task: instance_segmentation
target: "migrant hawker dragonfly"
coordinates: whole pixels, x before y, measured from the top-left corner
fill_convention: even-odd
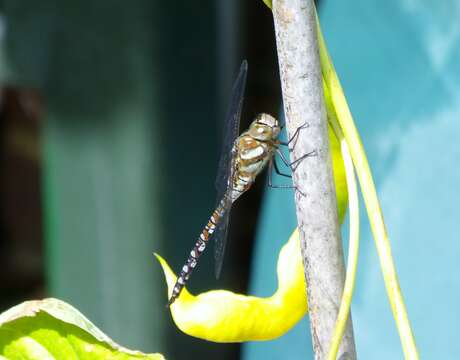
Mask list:
[[[274,156],[275,152],[279,154],[284,163],[292,168],[301,160],[313,153],[308,153],[290,164],[278,149],[280,145],[288,145],[296,137],[303,126],[298,129],[289,142],[283,142],[278,139],[281,129],[278,120],[268,114],[263,113],[256,116],[248,130],[238,136],[242,106],[248,67],[247,62],[243,61],[237,78],[233,86],[230,106],[225,119],[224,139],[221,157],[216,181],[217,197],[218,202],[216,207],[190,253],[188,258],[180,273],[168,303],[169,306],[177,299],[197,264],[199,258],[206,248],[211,237],[214,233],[215,245],[215,252],[216,278],[220,274],[226,242],[229,217],[232,204],[245,192],[249,189],[254,182],[257,175],[269,164],[269,182],[271,186],[271,169],[273,165],[278,174],[285,176],[290,176],[279,172]],[[280,187],[293,187],[291,186],[276,186]]]

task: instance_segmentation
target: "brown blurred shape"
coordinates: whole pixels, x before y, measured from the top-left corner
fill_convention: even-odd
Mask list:
[[[7,87],[0,88],[1,157],[0,161],[2,172],[0,180],[0,205],[1,209],[0,218],[0,262],[2,270],[0,274],[0,311],[25,299],[43,297],[44,280],[43,235],[41,190],[40,120],[43,112],[42,107],[42,99],[36,90]]]

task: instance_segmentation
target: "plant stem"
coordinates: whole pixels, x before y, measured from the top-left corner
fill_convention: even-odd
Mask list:
[[[364,149],[347,103],[339,80],[334,69],[325,44],[318,21],[317,28],[322,69],[325,84],[331,97],[336,113],[341,115],[337,118],[349,148],[361,188],[377,250],[387,292],[400,337],[405,359],[419,360],[418,352],[400,287],[392,255],[391,248],[383,216],[370,169]]]
[[[291,152],[291,159],[295,161],[311,151],[315,151],[316,156],[310,156],[300,161],[293,174],[293,181],[296,188],[296,206],[307,287],[312,339],[316,360],[326,359],[338,312],[344,284],[345,272],[332,171],[332,167],[323,94],[322,81],[317,40],[315,13],[313,0],[274,0],[272,6],[283,95],[284,107],[288,132],[291,137],[300,126],[309,125],[300,131],[299,136]],[[339,359],[355,359],[356,355],[351,318],[346,327],[344,336],[339,352]]]
[[[337,119],[337,115],[333,106],[327,86],[323,85],[329,122],[332,126],[341,146],[341,150],[345,168],[347,183],[349,206],[349,244],[347,270],[342,299],[334,332],[329,349],[328,360],[336,360],[339,348],[346,326],[350,310],[355,283],[359,251],[359,229],[360,225],[359,212],[359,201],[357,184],[354,172],[354,168],[349,149]]]

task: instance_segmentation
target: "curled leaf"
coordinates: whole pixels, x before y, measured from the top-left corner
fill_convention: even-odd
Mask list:
[[[307,313],[306,289],[300,250],[299,235],[297,229],[280,251],[277,267],[278,281],[278,288],[272,296],[264,298],[238,294],[224,290],[214,290],[194,296],[184,288],[180,296],[171,306],[171,313],[174,321],[180,330],[189,335],[211,341],[218,342],[237,342],[272,339],[281,336],[294,326]],[[170,296],[177,278],[165,260],[160,255],[155,254],[161,265],[168,285],[168,295]]]

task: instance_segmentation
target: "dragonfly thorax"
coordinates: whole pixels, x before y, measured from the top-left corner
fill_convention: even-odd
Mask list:
[[[279,135],[280,131],[280,127],[278,121],[272,116],[268,114],[262,113],[261,112],[251,124],[248,131],[249,135],[255,139],[262,141],[272,141],[277,139]]]
[[[232,202],[236,201],[241,195],[249,189],[255,180],[256,176],[261,172],[270,160],[276,150],[279,143],[277,139],[280,131],[280,127],[277,120],[269,114],[259,114],[251,124],[248,130],[244,132],[236,139],[233,150],[234,156],[232,178],[228,180],[230,185],[229,192],[230,198]]]

